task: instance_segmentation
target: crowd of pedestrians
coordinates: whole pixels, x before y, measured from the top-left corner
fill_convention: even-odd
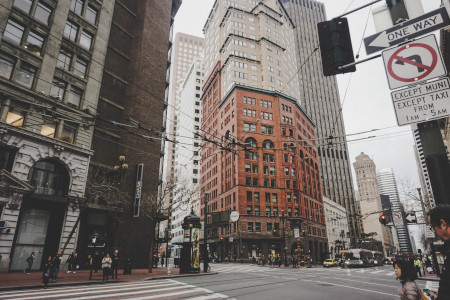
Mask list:
[[[92,279],[92,274],[93,272],[97,273],[100,268],[103,270],[103,281],[109,279],[109,275],[111,275],[112,279],[118,279],[118,273],[120,262],[119,251],[116,249],[111,257],[109,253],[105,253],[103,257],[97,250],[94,255],[89,255],[87,264],[90,270],[89,280]],[[49,256],[43,264],[42,273],[42,285],[45,289],[50,282],[56,282],[62,263],[62,255],[60,251],[53,257]],[[76,273],[80,266],[80,260],[77,252],[72,252],[68,257],[65,263],[67,266],[67,273]],[[30,274],[34,261],[36,258],[36,254],[34,250],[26,260],[27,267],[24,271],[24,273]]]

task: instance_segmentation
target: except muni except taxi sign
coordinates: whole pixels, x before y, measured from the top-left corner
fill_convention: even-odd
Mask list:
[[[445,117],[450,115],[450,82],[449,78],[443,78],[421,85],[419,85],[406,89],[395,91],[391,93],[393,103],[397,118],[398,126],[428,121]]]

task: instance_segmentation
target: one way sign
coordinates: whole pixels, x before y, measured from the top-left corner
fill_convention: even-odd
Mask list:
[[[405,218],[407,220],[407,224],[416,223],[417,223],[417,219],[415,213],[416,212],[410,212],[412,213],[408,213]]]
[[[366,51],[368,55],[392,46],[397,45],[403,42],[420,36],[447,26],[450,24],[450,19],[447,11],[445,7],[443,7],[423,15],[417,18],[404,22],[384,31],[378,33],[364,39]]]

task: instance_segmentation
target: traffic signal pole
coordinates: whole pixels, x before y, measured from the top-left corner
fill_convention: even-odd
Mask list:
[[[209,194],[205,193],[204,198],[204,216],[205,214],[204,221],[204,250],[203,254],[204,266],[204,272],[207,272],[208,270],[208,258],[207,239],[207,229],[208,213],[208,209],[207,205],[208,199]]]

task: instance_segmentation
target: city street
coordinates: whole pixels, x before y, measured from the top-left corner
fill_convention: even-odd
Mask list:
[[[211,268],[215,275],[194,277],[183,277],[174,279],[144,280],[122,283],[112,283],[104,285],[98,285],[67,287],[50,287],[46,290],[42,289],[25,290],[5,292],[0,295],[0,299],[148,299],[196,299],[200,300],[213,299],[353,299],[398,299],[397,290],[400,286],[399,282],[395,280],[392,266],[388,266],[360,269],[343,269],[337,268],[325,269],[321,267],[296,269],[274,268],[267,266],[263,267],[254,265],[226,264],[212,264]],[[421,288],[427,287],[436,288],[437,282],[417,280],[417,282]]]

